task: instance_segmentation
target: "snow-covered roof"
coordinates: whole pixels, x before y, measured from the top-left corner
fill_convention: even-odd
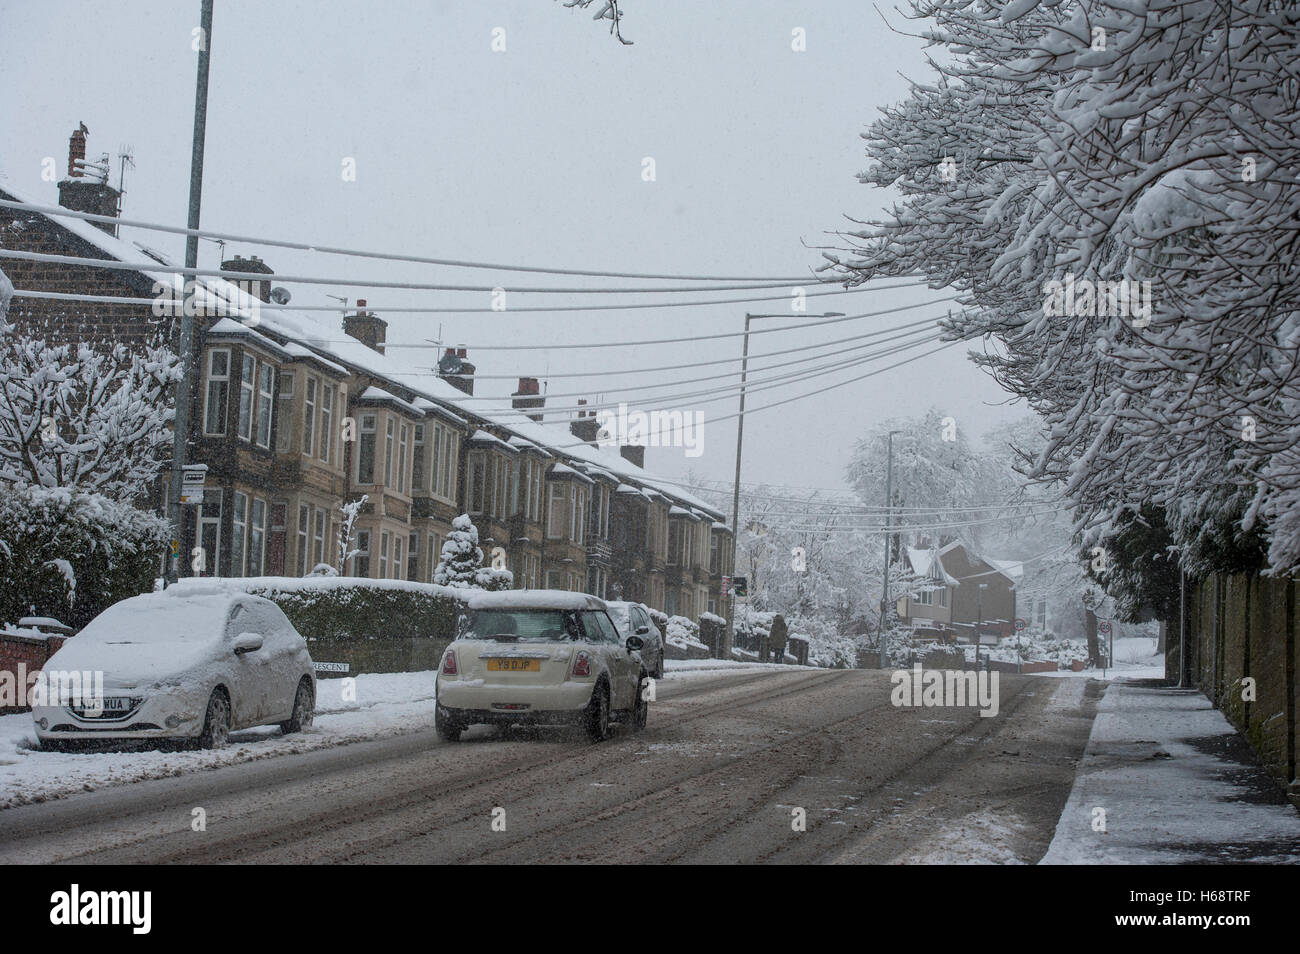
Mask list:
[[[1024,570],[1023,562],[1019,561],[997,559],[985,557],[985,561],[1011,579],[1016,581],[1022,578]]]
[[[414,404],[421,411],[439,416],[453,423],[464,426],[468,423],[466,419],[455,414],[442,405],[425,397],[421,396],[416,398]]]
[[[394,355],[381,353],[305,313],[285,311],[272,304],[258,302],[258,333],[297,343],[343,367],[389,381],[448,413],[447,408],[465,416],[464,421],[488,421],[545,450],[600,469],[623,482],[648,488],[650,494],[701,511],[711,519],[724,520],[724,514],[671,479],[660,477],[625,459],[616,447],[599,447],[576,440],[566,425],[535,421],[520,409],[514,408],[509,398],[467,404],[467,395],[443,379],[420,368],[406,365]],[[132,244],[110,235],[89,222],[76,218],[41,214],[48,220],[123,263],[139,261],[140,253]],[[227,311],[240,314],[240,302],[247,302],[248,294],[232,282],[219,278],[199,278],[199,297],[214,307],[219,300]],[[178,274],[161,266],[157,269],[139,269],[139,275],[172,287]],[[14,191],[7,182],[0,189],[22,203],[36,204],[33,199]],[[421,413],[432,408],[416,405]],[[413,406],[390,396],[407,408]]]
[[[533,590],[509,590],[497,591],[469,590],[466,602],[470,609],[551,609],[568,610],[605,609],[605,602],[596,597],[571,591],[537,589]]]
[[[512,454],[517,454],[520,452],[518,448],[485,430],[479,429],[469,439],[470,443],[479,444],[485,444],[502,449]]]
[[[282,346],[264,335],[260,334],[247,325],[228,317],[224,317],[214,324],[208,331],[209,336],[226,337],[243,337],[248,339],[256,345],[279,357],[289,357],[290,353]]]
[[[571,477],[587,484],[594,484],[593,480],[577,470],[561,463],[557,463],[551,467],[548,476],[556,476],[564,478]]]
[[[295,342],[291,341],[284,346],[283,350],[293,358],[311,360],[342,376],[347,376],[350,372],[342,366]]]
[[[548,458],[555,456],[539,445],[516,435],[512,435],[509,440],[510,444],[518,448],[522,451],[536,453]]]
[[[381,388],[374,386],[370,386],[359,397],[359,401],[375,401],[394,404],[416,417],[423,417],[424,413],[421,409]]]

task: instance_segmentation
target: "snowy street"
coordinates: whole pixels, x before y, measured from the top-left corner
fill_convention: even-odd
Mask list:
[[[154,776],[148,780],[0,811],[0,862],[393,862],[758,861],[839,863],[927,861],[1033,863],[1046,851],[1087,739],[1097,684],[1089,680],[1005,676],[1001,683],[1001,717],[983,720],[976,709],[901,708],[890,704],[889,673],[737,666],[669,672],[641,736],[621,730],[606,744],[592,747],[571,730],[534,730],[516,738],[477,726],[458,744],[440,743],[427,727],[431,700],[349,714],[326,712],[312,731],[297,739],[236,737],[228,751],[110,756],[117,772]],[[69,766],[104,756],[57,756],[59,778],[73,778]],[[192,812],[204,809],[207,831],[191,831]],[[490,829],[496,808],[504,809],[505,832]],[[792,828],[795,809],[804,809],[806,832]],[[425,727],[395,735],[409,716]]]

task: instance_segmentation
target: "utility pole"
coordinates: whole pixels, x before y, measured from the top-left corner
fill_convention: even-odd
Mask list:
[[[879,668],[883,670],[887,665],[886,628],[889,589],[890,539],[892,527],[892,451],[894,435],[903,432],[899,430],[891,430],[888,435],[888,454],[886,500],[886,530],[884,538],[884,561],[882,595],[879,628]]]
[[[736,574],[736,556],[738,544],[738,516],[743,438],[749,337],[751,320],[766,318],[790,318],[790,314],[756,314],[746,313],[742,353],[742,367],[740,379],[739,410],[737,421],[737,440],[733,497],[732,530],[733,535],[732,552],[732,571],[733,581]],[[722,658],[729,658],[734,642],[736,604],[733,586],[730,598],[726,633],[722,650]],[[819,315],[811,315],[806,317],[822,318],[843,317],[844,313],[826,312]]]
[[[975,669],[978,673],[980,666],[980,641],[983,621],[982,600],[983,591],[988,587],[988,583],[980,583],[977,587],[978,621],[975,636]]]
[[[175,402],[173,455],[169,499],[169,514],[175,548],[179,548],[182,537],[182,476],[187,457],[187,442],[189,430],[190,406],[195,388],[196,364],[192,353],[194,336],[194,307],[186,307],[182,296],[179,309],[181,323],[179,351],[184,375],[178,385]],[[193,132],[188,217],[188,229],[199,229],[206,121],[210,50],[212,34],[213,0],[201,0],[200,33]],[[190,270],[197,268],[198,236],[192,232],[187,237],[185,267]],[[179,575],[179,549],[169,553],[170,563],[165,577],[173,583]],[[187,271],[187,281],[192,279],[194,271]]]

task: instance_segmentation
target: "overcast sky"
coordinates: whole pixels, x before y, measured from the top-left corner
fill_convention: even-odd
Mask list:
[[[845,217],[875,217],[893,197],[855,180],[866,163],[860,133],[880,108],[905,96],[906,78],[929,79],[919,41],[889,31],[872,5],[861,0],[625,0],[624,47],[586,13],[543,0],[344,3],[216,0],[202,218],[204,228],[364,249],[489,262],[694,275],[807,275]],[[63,175],[69,133],[84,121],[90,157],[132,145],[137,168],[127,171],[124,215],[149,221],[185,225],[196,57],[191,47],[199,0],[93,2],[0,0],[0,180],[54,204],[57,188],[41,178],[41,158],[53,155]],[[606,312],[388,315],[392,342],[465,342],[481,375],[549,375],[550,393],[635,398],[609,387],[716,375],[715,382],[654,390],[656,396],[725,385],[734,365],[587,380],[562,377],[568,372],[670,365],[739,355],[739,338],[677,345],[568,350],[540,346],[739,332],[746,312],[788,312],[785,298],[774,302]],[[746,417],[744,481],[839,488],[852,442],[878,419],[941,407],[972,435],[1024,413],[955,346],[938,355],[826,393]],[[327,293],[391,305],[488,308],[488,293],[418,292],[349,288],[346,278],[503,285],[592,286],[594,280],[408,265],[234,243],[225,254],[259,255],[280,274],[339,276],[337,286],[289,285],[295,304],[330,304]],[[646,465],[660,473],[731,480],[735,450],[734,419],[705,426],[702,457],[651,448]],[[751,354],[841,338],[943,313],[941,306],[751,339]],[[946,293],[919,289],[810,298],[808,310],[860,313],[931,300]],[[647,296],[508,294],[507,306],[652,302],[785,294],[781,291]],[[750,395],[752,408],[862,374],[910,353]],[[123,235],[183,259],[183,240],[125,229]],[[736,399],[688,404],[707,418],[735,413]],[[480,380],[478,394],[509,394],[514,380]],[[432,349],[395,352],[403,360],[432,365]],[[199,265],[216,267],[219,247],[204,242]],[[790,49],[795,27],[806,31],[806,52]],[[506,52],[492,51],[494,29],[504,29]],[[645,158],[654,158],[655,182],[642,179]],[[355,182],[341,174],[347,158],[355,159]],[[493,351],[493,347],[534,343],[537,349]],[[764,319],[755,329],[795,323]],[[606,285],[647,285],[616,278]]]

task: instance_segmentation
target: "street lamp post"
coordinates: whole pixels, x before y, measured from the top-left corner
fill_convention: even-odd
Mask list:
[[[789,313],[773,314],[756,314],[746,313],[742,353],[742,367],[740,380],[739,413],[737,420],[737,440],[733,496],[732,531],[733,535],[732,556],[732,569],[733,581],[737,571],[738,516],[746,390],[749,334],[751,321],[755,319],[792,317]],[[724,647],[722,651],[723,658],[729,658],[734,643],[735,607],[734,583],[730,595],[728,618]],[[819,315],[795,316],[821,318],[843,317],[844,313],[826,312]]]
[[[892,450],[894,435],[903,432],[899,430],[891,430],[888,435],[888,450],[886,504],[886,529],[884,539],[884,565],[878,641],[879,641],[879,667],[883,670],[887,665],[887,653],[885,631],[887,616],[890,556],[890,532],[892,528]]]
[[[980,643],[983,620],[982,601],[982,595],[984,590],[988,587],[988,583],[979,583],[977,589],[978,621],[975,636],[975,669],[979,672],[980,664]]]

